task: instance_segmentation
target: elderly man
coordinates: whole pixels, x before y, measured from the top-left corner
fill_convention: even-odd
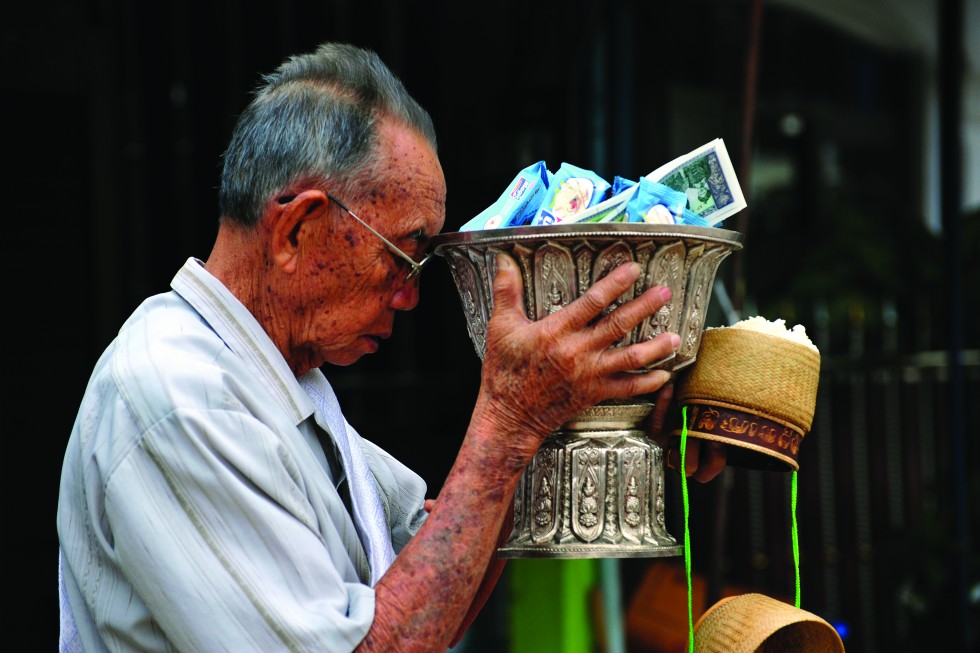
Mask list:
[[[440,651],[458,639],[497,577],[496,549],[520,475],[545,437],[580,410],[605,399],[657,392],[668,380],[667,372],[624,373],[669,354],[679,341],[672,333],[621,350],[608,347],[644,317],[662,308],[669,293],[657,287],[598,321],[594,320],[637,279],[637,265],[622,265],[567,308],[539,322],[528,321],[522,309],[520,278],[512,259],[500,257],[479,395],[457,457],[436,501],[426,501],[423,480],[356,432],[346,421],[320,366],[352,364],[390,337],[396,312],[414,308],[428,239],[443,227],[446,190],[430,119],[374,54],[349,46],[326,43],[314,53],[289,59],[265,82],[240,118],[225,156],[219,199],[221,216],[216,242],[206,262],[191,258],[176,274],[169,292],[149,298],[134,312],[98,362],[82,401],[65,456],[57,522],[61,548],[62,651]],[[698,471],[703,480],[718,473],[716,462]]]

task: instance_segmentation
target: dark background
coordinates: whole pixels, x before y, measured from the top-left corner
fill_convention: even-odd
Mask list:
[[[187,256],[207,257],[217,228],[216,192],[221,152],[260,74],[328,39],[374,48],[433,116],[449,190],[446,230],[454,230],[497,198],[519,169],[544,158],[553,172],[565,160],[606,177],[638,177],[718,136],[724,138],[740,176],[750,208],[723,226],[744,232],[746,248],[723,263],[719,274],[739,310],[819,328],[827,370],[870,369],[887,354],[913,357],[937,352],[941,360],[939,486],[910,496],[903,532],[883,532],[874,541],[925,542],[925,550],[890,549],[875,559],[877,578],[887,579],[893,559],[926,580],[925,607],[895,611],[911,624],[900,642],[883,615],[868,622],[865,606],[842,601],[831,616],[868,627],[849,642],[849,649],[872,650],[872,641],[911,651],[939,618],[950,651],[969,640],[965,588],[979,578],[968,535],[977,529],[976,422],[965,418],[964,398],[977,396],[978,213],[960,211],[961,173],[944,158],[942,216],[923,214],[922,101],[931,64],[913,50],[875,45],[783,5],[739,0],[693,0],[685,3],[603,2],[526,3],[241,1],[145,3],[59,1],[5,8],[2,31],[7,77],[2,87],[9,161],[4,198],[12,231],[7,334],[15,361],[7,382],[8,496],[16,507],[5,521],[17,603],[12,625],[29,624],[31,648],[53,647],[57,633],[55,517],[61,458],[89,371],[124,319],[146,295],[164,291]],[[477,390],[479,367],[447,268],[438,260],[423,278],[421,306],[397,319],[395,335],[379,353],[349,368],[328,371],[352,424],[425,476],[434,497],[454,458]],[[739,579],[738,556],[755,561],[707,508],[694,533],[725,545],[702,547],[695,565],[744,584],[786,583],[784,569]],[[829,564],[846,576],[869,560],[866,548],[843,546],[833,561],[813,544],[812,577]],[[956,85],[941,75],[944,152],[962,152],[947,124],[958,122]],[[940,27],[956,37],[963,3],[942,3]],[[692,500],[705,507],[719,500],[718,488],[692,488]],[[961,70],[962,39],[953,38],[946,70]],[[808,609],[828,614],[824,588],[818,581]],[[852,425],[830,432],[846,454]],[[736,511],[745,477],[738,475],[728,501]],[[801,494],[818,493],[816,473],[807,481],[801,474]],[[880,596],[894,599],[900,588],[884,579]],[[708,324],[726,320],[713,304]],[[782,510],[779,495],[762,510]],[[888,352],[879,347],[886,336],[896,341]],[[853,501],[838,496],[842,516]],[[955,572],[935,572],[945,561]]]

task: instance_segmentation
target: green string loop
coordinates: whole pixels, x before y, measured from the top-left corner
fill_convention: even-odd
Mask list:
[[[687,425],[687,406],[682,406],[682,427],[680,439],[680,464],[684,530],[684,560],[687,588],[687,606],[689,633],[688,646],[689,653],[693,653],[694,647],[693,608],[690,540],[689,525],[689,503],[686,472],[686,445],[688,432]]]
[[[791,508],[792,530],[792,545],[795,575],[795,596],[794,603],[795,607],[799,609],[801,605],[801,585],[799,555],[799,544],[797,520],[797,505],[798,487],[797,470],[792,471],[791,490]]]
[[[684,535],[684,561],[687,589],[687,606],[689,635],[688,642],[688,653],[694,653],[694,635],[691,557],[689,522],[689,502],[686,471],[686,445],[688,433],[687,422],[687,406],[682,406],[682,426],[680,438],[680,459],[681,487],[683,507]],[[795,576],[795,592],[794,605],[798,610],[801,606],[801,583],[799,553],[799,540],[797,518],[798,482],[798,472],[793,470],[791,480],[791,524],[792,546]]]

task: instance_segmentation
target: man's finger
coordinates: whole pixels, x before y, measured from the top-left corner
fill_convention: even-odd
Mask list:
[[[724,443],[707,440],[695,439],[688,438],[685,459],[686,476],[703,483],[713,480],[723,471],[727,463],[727,447]],[[671,469],[679,469],[681,455],[678,438],[672,438],[669,445],[665,448],[664,461],[666,466]]]
[[[655,362],[669,358],[676,350],[680,343],[680,338],[676,334],[666,332],[652,339],[626,346],[609,348],[603,352],[597,367],[602,373],[607,374],[625,371],[633,371],[643,369]]]
[[[499,252],[496,257],[496,264],[497,270],[493,284],[493,291],[494,311],[500,311],[504,313],[516,310],[526,317],[523,305],[523,289],[521,277],[517,265],[511,256],[503,252]]]
[[[606,308],[627,291],[635,282],[642,270],[641,266],[636,263],[626,263],[615,268],[600,280],[594,283],[584,294],[557,313],[575,329],[579,329],[589,324]]]
[[[714,479],[725,468],[727,461],[727,446],[721,442],[709,441],[705,441],[702,445],[697,470],[691,475],[695,480],[704,483]]]
[[[651,394],[660,390],[664,385],[670,381],[670,373],[665,370],[652,370],[644,373],[633,373],[625,372],[607,378],[606,383],[609,398],[625,398]]]
[[[616,307],[616,309],[604,317],[596,326],[596,335],[610,343],[620,340],[623,336],[631,331],[645,319],[659,311],[671,299],[671,292],[669,288],[659,285],[650,288],[639,296]]]
[[[648,421],[648,436],[655,440],[662,436],[666,425],[666,421],[672,402],[674,392],[673,383],[668,382],[657,394],[654,401],[654,407]]]
[[[697,470],[701,441],[698,439],[689,437],[686,441],[686,452],[684,457],[685,475],[689,477]],[[681,463],[681,454],[679,438],[673,438],[665,453],[665,462],[668,467],[679,471]]]

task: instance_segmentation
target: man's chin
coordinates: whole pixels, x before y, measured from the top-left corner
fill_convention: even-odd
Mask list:
[[[325,363],[336,366],[342,367],[351,365],[361,359],[363,356],[377,352],[380,347],[380,343],[377,339],[370,337],[361,337],[352,347],[342,350],[330,352],[325,356]]]

